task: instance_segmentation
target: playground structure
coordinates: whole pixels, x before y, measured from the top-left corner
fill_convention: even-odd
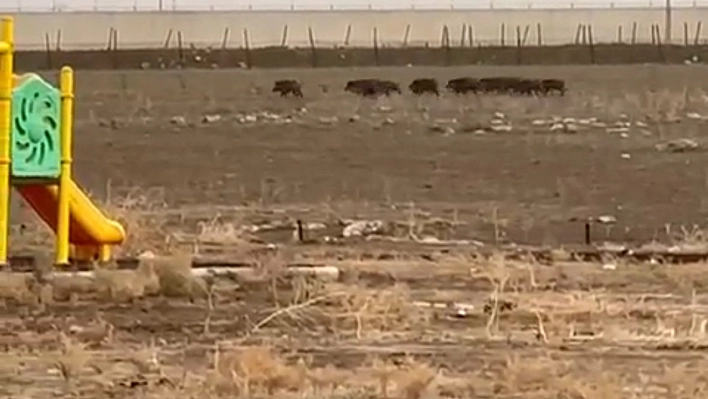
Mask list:
[[[14,47],[14,23],[12,17],[1,17],[0,22],[0,265],[7,265],[8,259],[10,198],[11,188],[15,189],[55,233],[55,262],[57,266],[68,265],[71,259],[79,261],[97,260],[104,262],[111,258],[111,246],[121,244],[125,238],[125,231],[119,223],[107,218],[72,179],[72,151],[74,84],[73,70],[66,66],[61,69],[59,90],[35,73],[15,75],[13,59]]]

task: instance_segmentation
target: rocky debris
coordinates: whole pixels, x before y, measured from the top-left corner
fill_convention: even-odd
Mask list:
[[[385,225],[383,221],[377,220],[370,221],[368,220],[362,220],[360,221],[353,221],[348,224],[343,230],[342,235],[345,237],[363,237],[377,234],[381,234],[384,230]]]
[[[658,151],[667,152],[679,153],[691,151],[699,149],[699,144],[695,141],[690,139],[682,138],[683,139],[672,140],[665,143],[661,143],[656,145],[655,147]]]
[[[395,120],[390,117],[388,117],[382,121],[382,125],[384,126],[391,125],[395,124]]]
[[[445,135],[450,135],[455,133],[455,129],[449,126],[439,125],[440,124],[435,124],[430,126],[429,126],[428,130],[431,132],[436,133],[442,133]]]
[[[252,114],[247,114],[245,115],[238,115],[236,118],[237,121],[242,124],[255,123],[258,119],[256,115]]]
[[[695,120],[701,120],[706,119],[704,116],[698,113],[694,112],[690,112],[686,114],[686,118],[688,119]]]
[[[202,118],[202,123],[206,124],[213,123],[217,122],[221,120],[221,115],[215,114],[211,114],[213,115],[204,115]]]
[[[170,123],[177,126],[185,126],[187,125],[186,118],[182,116],[175,116],[170,119]]]
[[[318,119],[320,124],[327,125],[332,125],[336,124],[339,120],[337,116],[328,117],[324,117],[324,116]]]
[[[604,224],[615,224],[617,221],[616,217],[611,215],[602,215],[597,217],[596,216],[595,220],[597,223]]]
[[[393,108],[389,106],[379,106],[376,108],[378,112],[385,113],[389,113],[393,111]]]

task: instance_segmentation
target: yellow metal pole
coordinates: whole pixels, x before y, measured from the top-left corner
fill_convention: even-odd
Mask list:
[[[0,266],[7,266],[9,234],[9,208],[10,186],[10,140],[11,118],[11,105],[13,85],[13,67],[14,33],[13,19],[9,17],[1,17],[0,22],[1,27],[0,34],[0,76]]]
[[[71,183],[72,173],[72,153],[71,149],[72,145],[74,86],[74,76],[72,68],[65,66],[61,69],[60,81],[61,101],[61,123],[60,128],[61,142],[60,146],[61,152],[61,163],[59,185],[58,216],[56,237],[55,264],[58,266],[68,265],[70,245],[69,240],[70,219],[69,198],[69,188]]]

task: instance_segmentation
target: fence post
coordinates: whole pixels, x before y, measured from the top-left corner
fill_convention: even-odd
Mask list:
[[[617,41],[619,44],[623,44],[622,25],[619,25],[618,28],[617,37]]]
[[[372,36],[373,43],[374,61],[376,66],[380,66],[379,52],[378,43],[378,31],[376,27],[374,27],[373,30],[373,38]]]
[[[171,39],[173,34],[173,30],[171,27],[168,31],[163,47],[166,49],[168,49],[170,45]]]
[[[593,37],[592,30],[592,26],[588,24],[587,28],[588,34],[588,40],[591,64],[595,65],[595,53]]]
[[[460,47],[465,47],[465,44],[467,27],[465,23],[463,23],[462,26],[461,32]]]
[[[689,32],[688,23],[686,22],[685,21],[683,25],[684,31],[684,46],[688,46],[689,44]]]
[[[287,47],[288,33],[288,26],[286,23],[283,28],[283,31],[281,37],[281,47]]]
[[[249,33],[247,28],[244,28],[243,33],[243,37],[244,45],[246,60],[246,67],[249,69],[253,68],[252,67],[252,58],[250,46],[250,38]]]
[[[469,46],[472,47],[474,47],[474,30],[472,25],[468,25],[467,27],[468,33]]]
[[[696,45],[696,47],[699,43],[700,35],[701,31],[702,23],[701,21],[698,21],[694,38],[694,45]]]
[[[352,29],[352,28],[351,24],[348,24],[347,27],[345,34],[344,41],[344,46],[349,46]]]
[[[521,48],[522,44],[521,31],[519,24],[516,27],[516,35],[517,55],[517,63],[519,66],[522,62]]]
[[[543,45],[542,34],[542,28],[540,23],[537,23],[537,43],[539,47]]]
[[[501,47],[505,47],[505,31],[506,31],[505,27],[505,23],[501,23],[500,41]]]
[[[183,42],[183,38],[181,30],[177,32],[178,56],[179,62],[181,66],[184,62],[184,57]]]
[[[313,67],[317,67],[318,62],[317,61],[317,56],[315,40],[313,31],[311,27],[312,26],[308,26],[308,36],[311,49],[312,59],[312,65]]]
[[[45,32],[45,38],[46,60],[46,68],[51,70],[52,66],[52,58],[51,41],[49,32]]]
[[[402,46],[404,48],[408,46],[409,37],[411,29],[411,25],[409,24],[407,24],[405,29],[404,34]]]
[[[630,44],[634,45],[635,44],[636,44],[637,23],[636,20],[634,23],[633,21],[632,28]]]

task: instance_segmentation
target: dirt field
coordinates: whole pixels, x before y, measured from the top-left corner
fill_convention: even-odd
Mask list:
[[[704,398],[707,390],[705,265],[635,264],[613,257],[596,264],[573,261],[563,247],[584,242],[583,222],[592,218],[592,241],[639,245],[656,240],[664,244],[706,249],[703,228],[707,211],[708,167],[703,131],[708,117],[708,72],[699,66],[499,67],[342,69],[335,70],[79,72],[77,80],[75,175],[78,181],[126,225],[131,238],[119,255],[158,254],[158,259],[144,258],[138,271],[98,271],[89,277],[0,275],[0,358],[0,397],[168,398],[191,397],[493,398]],[[392,78],[405,86],[416,76],[444,80],[462,75],[552,77],[565,79],[570,91],[565,97],[531,98],[496,96],[391,97],[365,101],[342,91],[346,80],[356,77]],[[256,275],[195,278],[188,272],[190,255],[242,260],[256,264]],[[50,237],[17,202],[13,248],[47,257]],[[304,82],[305,99],[281,98],[269,92],[273,80],[294,77]],[[510,258],[511,243],[553,247],[552,259]],[[339,277],[293,277],[292,263],[335,267]],[[296,239],[296,219],[303,221],[303,237]]]

